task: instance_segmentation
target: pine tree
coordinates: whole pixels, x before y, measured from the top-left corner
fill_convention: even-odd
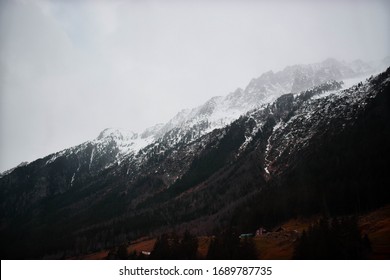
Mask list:
[[[189,231],[187,230],[186,230],[180,244],[181,255],[181,259],[196,259],[197,256],[198,242],[197,238],[195,236],[191,235]]]
[[[157,239],[155,244],[153,250],[150,255],[151,259],[170,259],[171,255],[171,250],[169,244],[168,236],[167,234],[163,234]]]
[[[358,226],[356,217],[346,217],[344,218],[335,218],[331,220],[322,219],[316,224],[310,227],[307,233],[304,231],[296,244],[293,257],[296,259],[363,259],[367,258],[370,252],[370,242],[366,234],[362,239]]]
[[[126,244],[122,244],[118,249],[116,254],[117,258],[117,259],[121,260],[125,260],[128,259],[127,247]]]

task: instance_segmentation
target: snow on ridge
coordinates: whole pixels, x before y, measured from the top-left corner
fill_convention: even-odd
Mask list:
[[[244,90],[239,88],[225,96],[219,96],[213,97],[203,104],[197,107],[190,109],[185,109],[176,114],[172,119],[165,124],[161,124],[146,130],[140,134],[121,129],[106,129],[99,135],[98,139],[114,140],[119,150],[119,157],[138,152],[143,148],[152,143],[174,129],[178,129],[170,141],[172,145],[179,143],[185,134],[195,129],[191,140],[193,140],[216,129],[224,127],[248,112],[264,104],[273,102],[281,95],[291,92],[295,83],[299,80],[302,75],[312,78],[323,68],[327,75],[334,76],[338,71],[332,72],[335,67],[339,67],[343,77],[356,72],[356,69],[348,68],[346,63],[338,61],[334,59],[328,59],[319,63],[307,65],[296,65],[287,67],[283,70],[275,73],[271,71],[266,72],[256,79],[252,79]],[[335,91],[327,91],[313,98],[313,99],[322,98],[337,92]],[[305,84],[299,86],[305,86]]]
[[[295,152],[308,145],[308,140],[315,134],[321,135],[326,124],[331,119],[339,119],[345,120],[337,128],[341,130],[353,123],[361,109],[369,102],[369,100],[375,97],[375,91],[372,90],[372,84],[368,81],[361,81],[363,82],[346,89],[332,90],[315,95],[303,103],[298,109],[293,116],[284,123],[280,122],[273,127],[272,132],[267,142],[264,159],[264,171],[268,176],[273,171],[269,169],[282,153],[290,153],[295,150]],[[273,143],[278,140],[278,148],[273,148]],[[384,84],[390,82],[389,78],[382,83]],[[356,107],[361,108],[356,111]],[[298,97],[294,96],[295,100]],[[285,133],[286,128],[288,133]]]
[[[101,132],[97,138],[97,140],[99,140],[103,138],[110,137],[120,139],[133,139],[137,138],[137,134],[129,130],[124,129],[120,128],[106,128]]]
[[[335,75],[347,76],[352,75],[351,79],[345,79],[345,87],[350,86],[349,82],[358,82],[364,80],[361,72],[359,77],[354,80],[353,75],[362,70],[367,76],[368,67],[361,61],[350,63],[353,67],[348,68],[350,64],[333,59],[329,59],[315,64],[289,66],[278,72],[269,71],[263,74],[258,78],[252,79],[244,90],[239,88],[225,96],[217,96],[210,99],[198,107],[183,110],[176,114],[171,120],[164,124],[158,124],[145,130],[141,133],[136,133],[126,129],[112,128],[103,130],[97,138],[75,147],[66,149],[75,152],[89,144],[95,145],[98,153],[107,147],[113,144],[117,152],[116,158],[119,163],[123,157],[136,153],[164,136],[168,132],[172,131],[169,142],[173,145],[179,143],[181,139],[194,140],[214,130],[228,125],[246,113],[263,105],[274,101],[281,95],[292,92],[294,85],[295,89],[307,87],[311,83],[306,83],[305,76],[311,79],[316,78],[322,80]],[[46,163],[53,162],[58,157],[63,155],[67,150],[53,154]],[[338,91],[329,91],[313,97],[319,99],[333,94]],[[182,137],[188,133],[192,134],[191,139]],[[322,69],[325,75],[321,74]]]
[[[1,178],[11,173],[17,168],[21,167],[26,166],[30,163],[26,161],[24,161],[22,162],[15,167],[4,171],[2,172],[0,172],[0,178]]]
[[[59,157],[65,154],[68,149],[65,149],[61,151],[50,155],[48,156],[52,156],[46,161],[45,165],[49,164],[53,162]]]
[[[119,161],[119,159],[124,156],[132,153],[136,153],[140,150],[148,145],[153,142],[154,138],[153,127],[148,129],[142,134],[135,133],[129,130],[117,128],[109,128],[102,131],[96,139],[90,142],[102,148],[107,145],[114,140],[118,153],[117,157]]]
[[[160,138],[173,129],[179,129],[177,139],[171,142],[176,144],[182,137],[186,133],[196,127],[198,137],[210,132],[215,129],[221,128],[229,124],[249,111],[259,107],[264,104],[273,102],[281,95],[291,92],[296,81],[303,75],[312,78],[317,76],[323,69],[326,73],[326,77],[320,76],[324,79],[329,76],[340,75],[344,77],[355,74],[360,70],[366,72],[370,69],[361,61],[350,63],[341,62],[334,59],[328,59],[322,62],[313,64],[288,66],[284,70],[276,72],[270,71],[263,74],[258,78],[252,79],[244,90],[239,88],[225,96],[219,96],[213,97],[203,104],[197,107],[190,109],[185,109],[176,114],[172,119],[165,124],[158,125],[152,129],[152,132],[146,131],[140,134],[124,130],[113,129],[102,131],[104,136],[111,137],[116,141],[121,154],[136,153],[156,140]],[[336,91],[324,93],[314,98],[321,98],[336,92]],[[302,87],[306,85],[298,85]]]
[[[353,77],[346,79],[343,80],[343,88],[346,89],[358,84],[360,82],[364,82],[369,78],[372,76],[375,76],[381,73],[383,71],[374,71],[376,72],[365,73],[367,74],[356,76],[358,77]]]

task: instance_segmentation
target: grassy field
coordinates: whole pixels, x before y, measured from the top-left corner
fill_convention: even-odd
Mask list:
[[[293,219],[271,230],[267,233],[260,236],[253,237],[255,247],[259,259],[291,259],[293,254],[295,243],[297,239],[303,231],[309,228],[311,224],[315,223],[319,217],[313,217],[304,219]],[[371,242],[372,252],[370,259],[390,259],[390,204],[384,207],[363,215],[359,217],[358,222],[362,235],[367,234]],[[130,243],[127,248],[129,254],[135,251],[139,254],[143,251],[151,252],[157,239],[145,237]],[[198,236],[198,256],[201,260],[206,258],[209,245],[212,237],[208,236]],[[80,259],[103,259],[107,257],[109,250],[99,252],[83,256]],[[281,228],[278,232],[276,230]]]
[[[372,252],[371,259],[390,259],[390,205],[387,206],[363,216],[359,220],[359,224],[362,234],[367,234],[371,242]]]

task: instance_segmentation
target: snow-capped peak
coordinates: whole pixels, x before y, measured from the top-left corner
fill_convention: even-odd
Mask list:
[[[137,138],[138,136],[139,135],[129,130],[122,129],[116,128],[106,128],[101,132],[97,138],[97,140],[100,140],[107,137],[110,137],[114,139],[123,139],[132,140]]]
[[[94,146],[90,155],[90,166],[93,166],[93,162],[98,159],[100,154],[110,154],[104,166],[110,166],[132,156],[137,156],[138,152],[152,143],[161,143],[164,148],[172,147],[179,143],[187,144],[212,131],[226,126],[248,112],[274,101],[283,94],[300,92],[324,83],[330,80],[339,81],[345,80],[345,87],[356,81],[346,80],[359,77],[359,81],[363,80],[362,77],[375,70],[374,66],[359,60],[348,63],[330,58],[322,62],[313,64],[288,66],[281,71],[269,71],[254,79],[243,89],[239,88],[225,96],[215,96],[203,104],[197,107],[180,111],[167,124],[158,124],[138,133],[126,129],[114,128],[108,128],[102,131],[96,139],[75,147],[53,154],[46,162],[51,163],[59,157],[68,153],[76,153],[90,145]],[[312,99],[321,98],[333,92],[324,92]]]
[[[331,58],[329,58],[321,62],[313,64],[289,66],[282,70],[277,72],[269,71],[264,73],[259,77],[251,80],[244,90],[240,88],[225,96],[219,96],[213,97],[203,104],[195,108],[182,110],[173,117],[170,121],[165,124],[159,124],[146,130],[140,134],[135,133],[124,130],[112,129],[104,130],[98,138],[108,137],[117,141],[118,146],[123,154],[137,152],[144,147],[169,133],[170,144],[177,143],[184,139],[191,141],[215,129],[224,127],[248,112],[263,105],[274,101],[279,97],[284,94],[293,92],[297,93],[308,89],[331,80],[340,81],[344,79],[359,76],[366,74],[373,69],[369,64],[357,60],[353,62],[348,63]]]
[[[117,158],[120,159],[127,155],[138,152],[138,151],[154,141],[156,128],[161,127],[158,125],[151,128],[147,129],[141,134],[139,134],[129,130],[117,128],[108,128],[102,131],[96,139],[90,142],[99,146],[105,146],[111,143],[115,143],[116,148],[119,150],[118,153]]]

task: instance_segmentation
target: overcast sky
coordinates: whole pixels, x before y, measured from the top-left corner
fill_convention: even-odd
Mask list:
[[[0,0],[0,172],[12,167],[23,161],[30,161],[96,137],[106,127],[122,127],[137,131],[160,122],[166,122],[181,109],[200,105],[214,95],[225,95],[239,87],[245,87],[250,80],[269,70],[278,71],[291,64],[319,62],[329,57],[346,60],[360,59],[367,60],[379,59],[389,55],[390,44],[389,19],[390,1],[235,1],[160,1],[54,1],[8,1]]]

